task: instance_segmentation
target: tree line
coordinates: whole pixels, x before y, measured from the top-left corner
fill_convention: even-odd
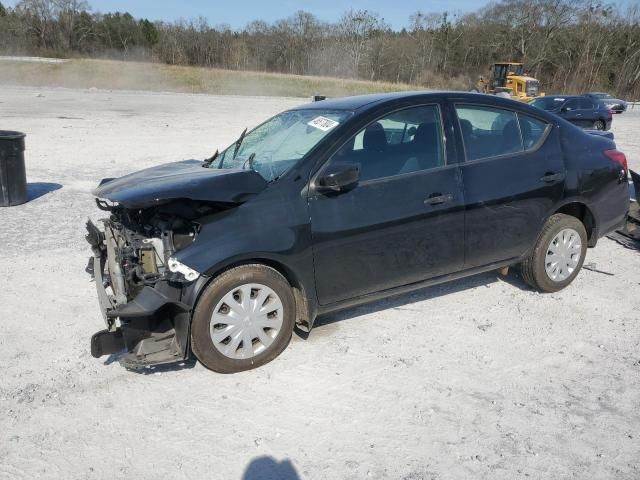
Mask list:
[[[86,0],[20,0],[13,9],[0,5],[0,52],[7,54],[32,54],[56,56],[80,56],[161,62],[174,65],[194,65],[218,68],[329,76],[406,83],[429,87],[469,90],[481,75],[487,75],[489,65],[496,61],[522,61],[548,92],[576,93],[591,90],[604,90],[627,98],[640,99],[640,4],[621,7],[592,0],[500,0],[470,13],[418,11],[409,16],[405,28],[395,30],[377,13],[365,10],[348,10],[336,23],[325,22],[304,10],[272,23],[256,20],[239,30],[223,24],[213,26],[205,18],[167,22],[138,19],[126,12],[94,13]]]

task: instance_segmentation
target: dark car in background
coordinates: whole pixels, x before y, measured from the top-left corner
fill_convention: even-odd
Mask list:
[[[584,95],[594,100],[599,101],[605,104],[612,112],[617,113],[621,113],[627,110],[627,104],[624,100],[618,99],[607,93],[601,92],[589,92]]]
[[[555,292],[570,285],[582,267],[588,247],[594,247],[599,238],[623,224],[629,207],[626,158],[611,139],[588,133],[547,111],[495,96],[460,93],[401,92],[326,100],[293,108],[271,118],[207,161],[191,160],[157,166],[116,179],[105,179],[94,192],[99,207],[108,213],[100,228],[89,221],[87,239],[94,250],[89,269],[93,274],[107,329],[92,336],[92,354],[96,357],[125,350],[120,363],[131,368],[183,360],[194,354],[206,367],[226,374],[254,368],[275,359],[288,345],[294,327],[309,333],[318,315],[419,288],[509,266],[518,266],[526,283],[543,292]]]
[[[555,114],[579,127],[587,129],[604,130],[610,130],[612,122],[612,112],[605,104],[598,100],[585,96],[555,95],[542,96],[527,102],[533,106]]]

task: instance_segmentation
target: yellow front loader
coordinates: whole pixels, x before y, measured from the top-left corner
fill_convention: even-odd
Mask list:
[[[546,95],[541,90],[540,83],[538,80],[528,75],[522,63],[505,62],[503,63],[495,63],[491,68],[490,78],[488,79],[481,77],[474,90],[480,93],[493,94],[499,94],[503,96],[509,96],[516,100],[527,102],[531,99]]]

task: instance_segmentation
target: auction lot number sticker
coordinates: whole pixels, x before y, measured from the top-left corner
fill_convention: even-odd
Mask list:
[[[333,129],[340,123],[328,118],[322,116],[318,116],[308,123],[308,125],[314,127],[323,131],[327,131]]]

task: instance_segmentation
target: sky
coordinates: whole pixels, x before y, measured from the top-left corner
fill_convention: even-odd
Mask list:
[[[135,17],[169,21],[182,18],[189,19],[204,16],[212,25],[227,24],[234,28],[242,28],[250,21],[259,19],[269,22],[287,17],[299,10],[304,10],[312,13],[322,20],[335,22],[349,8],[364,9],[378,13],[397,30],[409,24],[409,16],[419,10],[428,12],[443,11],[458,11],[463,12],[472,11],[489,1],[475,0],[352,0],[348,1],[332,0],[175,0],[88,0],[93,10],[105,13],[112,11],[127,11]],[[14,6],[17,0],[0,0],[6,6]]]
[[[181,19],[194,19],[201,16],[206,18],[210,25],[227,24],[236,29],[243,27],[252,20],[263,20],[269,23],[289,16],[300,9],[310,12],[325,21],[336,21],[348,8],[365,9],[380,14],[395,30],[408,26],[410,15],[419,10],[426,12],[437,12],[444,11],[464,13],[475,10],[489,3],[489,0],[351,0],[347,1],[335,0],[119,0],[87,0],[95,12],[127,11],[137,18],[147,18],[152,21],[157,20],[171,21]],[[621,5],[629,5],[639,0],[618,0]],[[0,0],[5,5],[14,6],[17,0]]]

